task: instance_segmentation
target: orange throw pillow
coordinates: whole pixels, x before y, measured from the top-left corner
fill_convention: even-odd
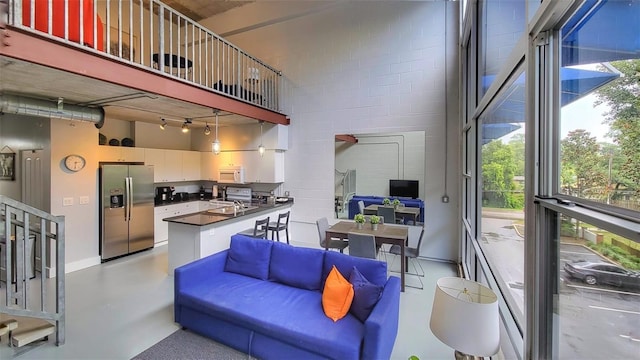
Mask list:
[[[354,292],[352,284],[344,278],[334,265],[331,271],[327,277],[323,291],[322,300],[323,309],[326,315],[335,322],[345,316],[349,310],[354,296]]]

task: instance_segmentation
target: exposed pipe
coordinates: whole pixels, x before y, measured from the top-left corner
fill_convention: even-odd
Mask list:
[[[65,120],[91,122],[99,129],[103,126],[105,116],[104,111],[101,107],[93,108],[86,107],[70,104],[63,104],[61,98],[55,102],[16,95],[4,94],[0,96],[0,113],[33,116]]]

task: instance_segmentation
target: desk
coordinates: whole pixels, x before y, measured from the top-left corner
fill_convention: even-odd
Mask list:
[[[400,245],[401,249],[401,273],[401,291],[404,292],[405,286],[405,269],[407,260],[405,256],[405,245],[408,239],[408,226],[399,225],[379,224],[377,230],[373,231],[370,225],[366,223],[363,229],[357,229],[356,223],[351,221],[340,221],[329,228],[326,232],[327,239],[334,238],[338,238],[344,240],[348,240],[348,233],[353,232],[374,235],[376,240],[376,244],[380,245],[385,243],[395,245]],[[325,250],[327,250],[328,240],[325,244]]]
[[[396,216],[399,216],[403,218],[409,218],[413,220],[413,224],[416,224],[418,218],[420,214],[420,208],[403,206],[398,206],[395,210]],[[380,205],[371,204],[373,205],[366,206],[364,210],[364,215],[377,215],[377,210]]]

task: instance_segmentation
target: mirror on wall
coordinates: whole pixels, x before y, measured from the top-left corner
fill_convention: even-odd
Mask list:
[[[403,192],[398,187],[390,189],[390,180],[407,180],[418,181],[418,190],[417,194],[420,199],[424,199],[425,149],[425,131],[412,131],[406,132],[359,134],[336,134],[335,147],[335,214],[337,218],[349,218],[348,210],[350,200],[355,196],[387,197],[392,195],[389,190],[408,197],[412,197],[416,194],[410,189],[404,189],[410,192]],[[416,182],[407,182],[414,186]]]

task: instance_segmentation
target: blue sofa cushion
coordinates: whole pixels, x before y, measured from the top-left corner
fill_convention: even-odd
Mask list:
[[[354,266],[350,275],[349,282],[353,285],[354,297],[349,311],[357,318],[361,321],[365,322],[381,296],[384,287],[382,286],[376,285],[370,282],[362,275],[358,269]]]
[[[350,278],[354,266],[357,267],[361,274],[370,282],[376,285],[384,287],[387,281],[387,266],[386,262],[371,259],[355,257],[333,251],[326,251],[322,273],[322,281],[324,282],[334,264],[340,272],[346,278]]]
[[[260,333],[276,337],[283,342],[332,359],[359,359],[365,325],[349,313],[342,319],[335,323],[324,314],[321,303],[322,293],[317,291],[309,291],[273,282],[263,281],[233,273],[224,272],[216,274],[214,281],[183,289],[180,293],[180,305],[185,306]]]
[[[272,245],[271,258],[271,264],[269,270],[269,279],[284,284],[303,289],[312,290],[320,290],[322,287],[322,274],[324,255],[324,251],[320,251],[316,249],[296,247],[282,243],[276,242]]]
[[[266,281],[269,277],[269,265],[271,253],[272,241],[262,239],[258,239],[241,235],[232,235],[231,241],[224,271],[245,275]]]

